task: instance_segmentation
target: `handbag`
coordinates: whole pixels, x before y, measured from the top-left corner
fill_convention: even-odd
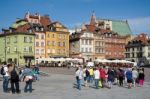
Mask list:
[[[102,87],[102,83],[100,79],[99,82],[99,87]]]
[[[27,76],[25,76],[23,81],[26,82],[30,80],[31,79]]]

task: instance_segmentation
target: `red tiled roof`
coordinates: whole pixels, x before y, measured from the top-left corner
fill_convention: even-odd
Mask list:
[[[147,35],[148,34],[142,33],[141,34],[134,38],[132,41],[141,41],[145,44],[147,44],[149,39]]]
[[[50,23],[51,25],[51,21],[49,17],[47,16],[42,16],[40,20],[40,23],[46,28]]]

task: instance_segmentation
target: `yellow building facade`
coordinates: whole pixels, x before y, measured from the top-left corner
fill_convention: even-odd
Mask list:
[[[46,48],[46,58],[53,57],[69,57],[69,34],[71,33],[69,33],[67,28],[65,26],[58,22],[53,22],[55,23],[51,23],[48,27],[48,31],[46,31],[46,46],[45,44]]]

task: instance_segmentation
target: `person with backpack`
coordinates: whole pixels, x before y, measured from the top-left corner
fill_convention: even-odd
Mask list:
[[[12,94],[18,93],[19,94],[20,93],[19,84],[19,72],[15,66],[15,64],[11,64],[13,65],[9,68],[11,68],[10,75],[11,88]]]
[[[8,66],[6,62],[4,62],[2,67],[1,70],[1,74],[3,77],[3,92],[8,93],[9,92],[8,88],[9,80],[10,76],[8,68],[9,68],[9,64]]]

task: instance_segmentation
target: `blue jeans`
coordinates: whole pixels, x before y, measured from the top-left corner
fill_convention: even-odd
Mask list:
[[[99,79],[95,79],[95,84],[97,90],[99,86]]]
[[[28,80],[30,81],[27,81],[24,89],[24,92],[28,92],[26,91],[32,92],[32,80]],[[28,87],[29,87],[29,88],[28,89]]]
[[[3,76],[3,90],[4,92],[8,92],[8,90],[9,78],[8,76]]]
[[[80,79],[76,77],[77,85],[77,89],[81,90],[81,79]]]

